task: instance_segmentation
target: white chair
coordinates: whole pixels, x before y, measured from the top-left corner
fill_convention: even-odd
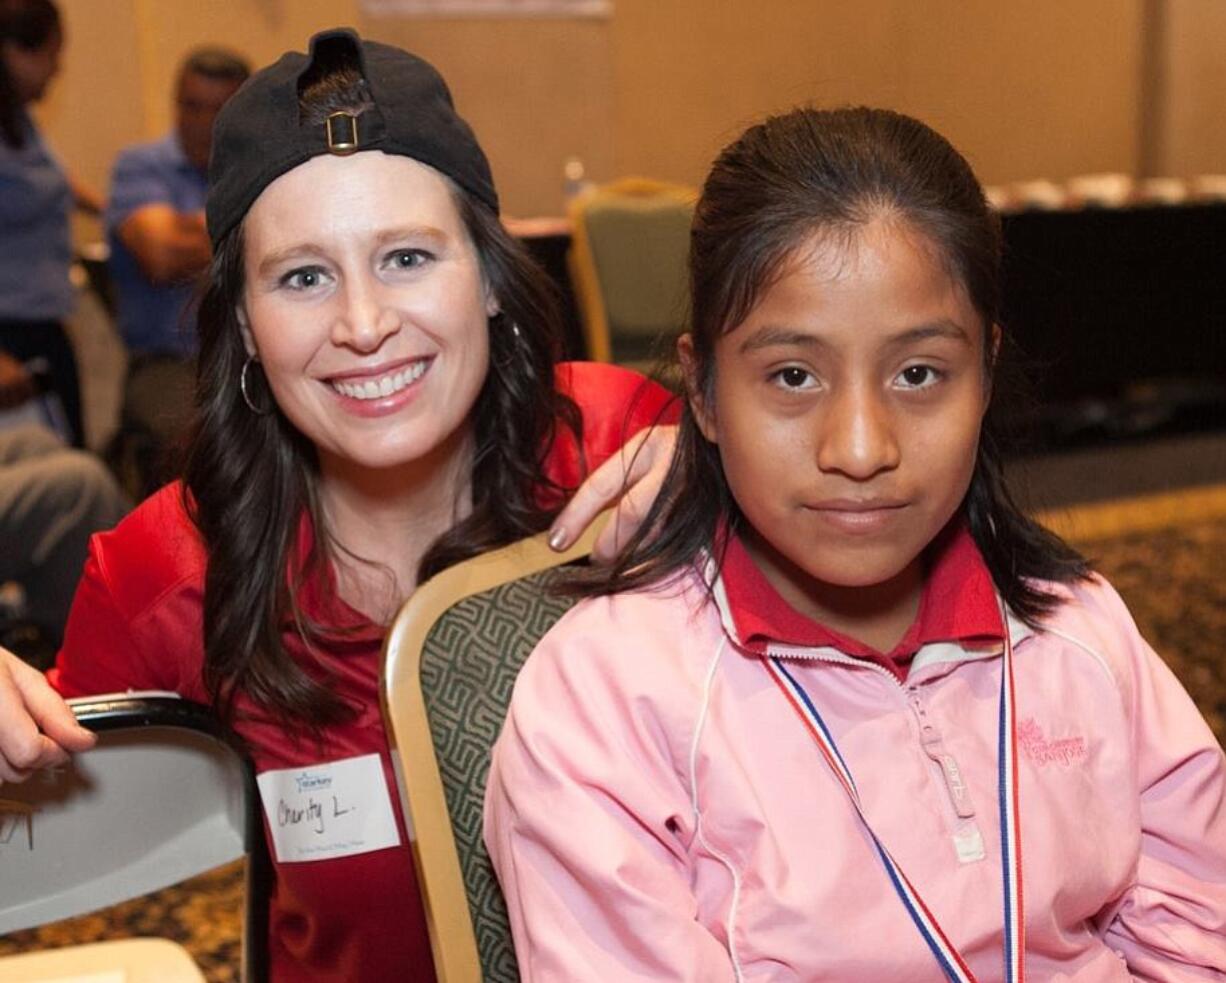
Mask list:
[[[246,758],[224,740],[218,722],[206,708],[169,694],[113,694],[71,701],[79,722],[100,734],[96,748],[76,756],[69,766],[44,770],[20,785],[0,785],[0,935],[75,916],[160,889],[238,859],[247,857],[246,921],[244,926],[242,979],[252,983],[267,976],[267,910],[271,876],[253,773]],[[0,958],[0,981],[81,980],[95,983],[196,981],[204,978],[181,946],[161,938],[112,941]]]

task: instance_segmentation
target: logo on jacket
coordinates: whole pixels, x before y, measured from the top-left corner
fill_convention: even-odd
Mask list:
[[[1039,724],[1032,718],[1027,718],[1019,722],[1017,729],[1018,739],[1026,756],[1037,765],[1056,763],[1067,766],[1075,762],[1083,761],[1088,754],[1084,737],[1073,737],[1050,740],[1045,737]]]

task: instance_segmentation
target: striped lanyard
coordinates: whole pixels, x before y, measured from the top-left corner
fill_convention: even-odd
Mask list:
[[[1004,941],[1004,983],[1024,983],[1024,931],[1020,825],[1012,645],[1006,620],[998,727],[998,767],[1002,862]],[[977,983],[976,978],[926,905],[870,825],[861,804],[855,782],[831,734],[805,690],[777,657],[768,655],[765,665],[816,741],[828,765],[846,791],[872,841],[890,879],[905,908],[948,979],[954,983]]]

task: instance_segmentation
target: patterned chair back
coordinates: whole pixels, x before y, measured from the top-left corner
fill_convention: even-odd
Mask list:
[[[556,567],[586,557],[596,534],[594,530],[563,555],[551,551],[542,535],[458,565],[421,586],[396,618],[385,646],[384,700],[403,802],[414,831],[414,850],[427,911],[436,968],[441,983],[515,983],[519,978],[505,905],[482,840],[484,794],[492,746],[502,728],[517,673],[538,641],[575,601],[550,590],[562,572]]]

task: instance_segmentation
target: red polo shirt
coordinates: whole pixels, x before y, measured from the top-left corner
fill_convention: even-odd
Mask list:
[[[926,573],[917,617],[897,645],[888,654],[880,652],[795,610],[773,587],[751,557],[739,535],[730,537],[723,561],[721,576],[730,612],[739,640],[751,649],[763,649],[771,642],[804,647],[832,647],[843,653],[879,664],[904,681],[908,664],[920,647],[933,642],[973,642],[1004,637],[1000,606],[986,563],[963,521],[955,520],[929,547],[925,555]]]
[[[270,918],[271,980],[275,983],[381,983],[388,980],[430,983],[435,979],[424,908],[418,889],[408,831],[400,804],[378,692],[384,630],[338,597],[330,569],[301,587],[299,601],[304,617],[328,629],[309,647],[289,622],[281,638],[287,654],[357,712],[354,718],[320,728],[317,738],[290,730],[239,694],[235,729],[246,740],[257,771],[309,768],[376,754],[385,780],[379,793],[389,799],[400,844],[384,849],[312,861],[275,861]],[[94,536],[51,682],[66,697],[135,689],[170,690],[204,704],[210,699],[203,681],[203,600],[208,554],[184,508],[182,490],[176,483],[151,496],[112,531]],[[557,386],[577,401],[583,417],[582,446],[562,430],[544,462],[547,478],[570,489],[646,424],[675,420],[677,401],[667,391],[632,372],[609,365],[577,363],[557,367]],[[311,545],[309,525],[298,543],[303,552]]]

